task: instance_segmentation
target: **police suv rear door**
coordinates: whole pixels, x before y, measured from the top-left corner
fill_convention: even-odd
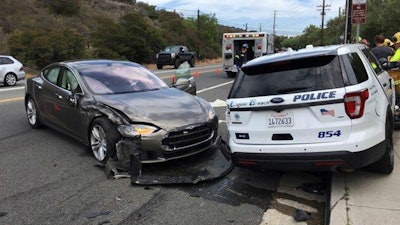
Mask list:
[[[277,144],[304,144],[341,141],[349,137],[352,123],[346,112],[344,105],[344,98],[346,92],[342,70],[339,61],[339,55],[319,55],[314,57],[307,57],[291,58],[269,62],[252,63],[248,68],[244,67],[243,72],[237,78],[228,97],[227,103],[228,107],[227,114],[227,119],[229,134],[235,143],[240,144],[272,145]]]

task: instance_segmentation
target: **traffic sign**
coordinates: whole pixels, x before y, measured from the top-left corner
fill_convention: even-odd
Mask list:
[[[366,22],[366,4],[353,4],[352,7],[352,11],[351,16],[352,24],[361,24]]]

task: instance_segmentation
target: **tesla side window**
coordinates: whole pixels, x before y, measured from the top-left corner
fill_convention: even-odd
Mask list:
[[[60,67],[51,67],[53,68],[49,68],[44,71],[43,75],[45,78],[46,79],[52,83],[56,85],[57,85],[57,82],[60,70]]]
[[[81,90],[80,88],[77,80],[73,73],[68,69],[64,69],[62,73],[61,86],[61,87],[70,91],[77,92],[78,92]]]

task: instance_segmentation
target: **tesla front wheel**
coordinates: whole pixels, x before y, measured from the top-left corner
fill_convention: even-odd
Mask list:
[[[93,122],[90,128],[90,148],[96,160],[104,164],[108,161],[109,158],[115,158],[116,154],[116,144],[120,137],[119,133],[108,119],[104,118],[96,118]]]

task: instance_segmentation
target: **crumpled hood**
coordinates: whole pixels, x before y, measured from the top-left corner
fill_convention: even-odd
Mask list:
[[[202,105],[198,98],[194,96],[174,88],[168,88],[159,90],[144,92],[129,93],[109,95],[99,95],[95,96],[96,101],[118,110],[122,112],[134,122],[143,122],[153,124],[163,129],[168,131],[175,128],[186,126],[192,124],[203,123],[208,121],[208,108]]]

